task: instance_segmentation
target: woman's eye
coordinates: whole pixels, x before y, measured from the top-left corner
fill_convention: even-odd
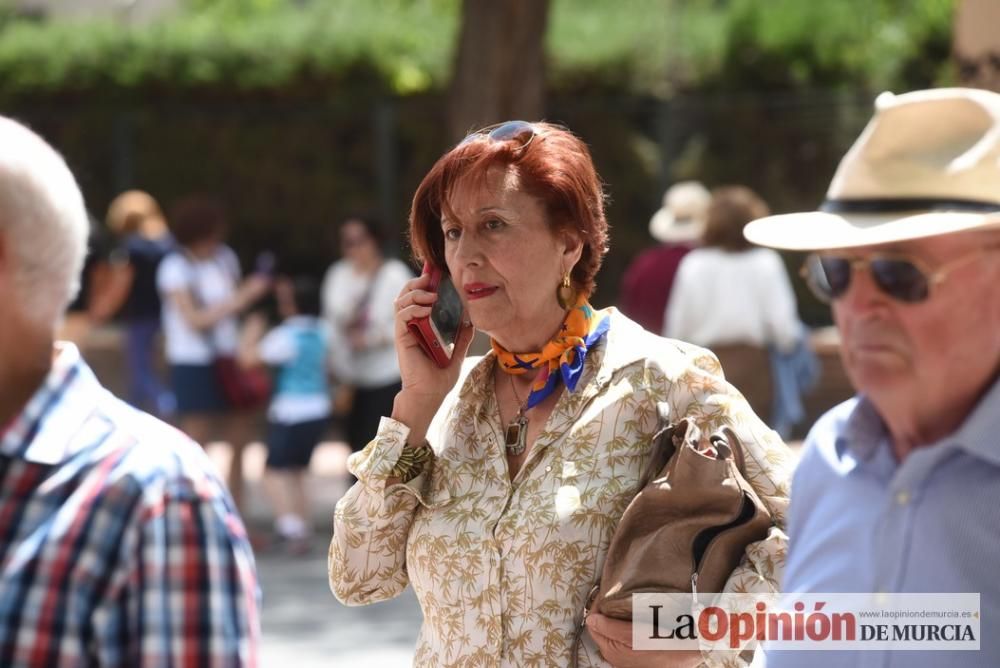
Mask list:
[[[460,236],[460,230],[457,228],[451,228],[444,230],[444,236],[446,240],[457,240]]]
[[[492,230],[497,230],[502,228],[506,224],[502,221],[494,218],[495,219],[487,219],[484,224],[487,229]]]

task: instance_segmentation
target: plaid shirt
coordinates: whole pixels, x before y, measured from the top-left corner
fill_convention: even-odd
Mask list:
[[[81,666],[203,667],[257,666],[259,593],[251,548],[231,500],[200,447],[174,429],[124,404],[102,388],[73,345],[61,344],[51,372],[22,411],[0,431],[0,667],[60,667]]]

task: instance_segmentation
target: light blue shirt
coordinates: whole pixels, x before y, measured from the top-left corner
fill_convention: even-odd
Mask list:
[[[294,424],[328,417],[331,410],[330,396],[326,373],[326,362],[329,336],[324,322],[315,317],[305,316],[295,316],[287,319],[263,338],[258,347],[261,360],[277,369],[274,394],[268,413],[269,420],[284,424]]]
[[[885,667],[1000,666],[1000,384],[997,380],[959,429],[934,444],[912,451],[900,465],[892,451],[889,434],[872,404],[863,397],[850,400],[824,414],[809,434],[793,481],[788,529],[790,545],[782,590],[789,592],[837,592],[980,593],[981,617],[980,651],[951,651],[769,652],[767,668]]]

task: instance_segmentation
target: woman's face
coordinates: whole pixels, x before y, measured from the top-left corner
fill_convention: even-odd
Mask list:
[[[223,233],[220,232],[209,237],[203,239],[193,244],[188,247],[189,252],[196,257],[204,259],[213,257],[218,251],[223,242]]]
[[[556,298],[556,290],[564,274],[576,264],[581,254],[581,243],[574,235],[554,232],[542,201],[521,190],[517,179],[512,173],[497,169],[490,172],[483,188],[469,182],[459,182],[449,200],[452,218],[446,213],[442,222],[445,256],[449,271],[473,324],[513,352],[525,352],[537,350],[554,335],[565,315]]]
[[[379,258],[379,250],[375,240],[371,237],[366,228],[360,221],[348,221],[340,228],[340,245],[343,256],[353,263],[361,265],[370,265]]]

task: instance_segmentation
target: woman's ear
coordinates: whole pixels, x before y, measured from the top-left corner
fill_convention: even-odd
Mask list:
[[[564,266],[571,268],[575,266],[582,256],[583,242],[579,233],[574,230],[563,230],[561,235],[564,248],[563,252]]]

